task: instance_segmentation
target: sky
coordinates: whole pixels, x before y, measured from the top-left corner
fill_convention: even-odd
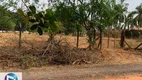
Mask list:
[[[125,0],[125,4],[126,3],[130,4],[128,6],[128,10],[129,12],[134,11],[136,7],[142,3],[142,0]],[[46,0],[39,0],[41,5],[40,6],[43,4],[44,4],[48,1]],[[21,4],[17,5],[20,6],[20,5]],[[31,1],[33,0],[29,0]],[[118,0],[118,1],[119,1],[120,0]]]
[[[142,0],[125,0],[125,3],[129,3],[128,10],[129,11],[134,11],[136,7],[142,3]]]
[[[142,0],[125,0],[125,4],[126,3],[130,4],[128,6],[128,10],[129,12],[134,11],[136,7],[142,3]],[[41,2],[41,4],[47,1],[45,0],[40,0]]]

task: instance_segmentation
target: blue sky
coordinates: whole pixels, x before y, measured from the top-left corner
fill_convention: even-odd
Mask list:
[[[125,0],[126,3],[129,3],[128,10],[129,11],[134,11],[136,7],[142,3],[142,0]]]

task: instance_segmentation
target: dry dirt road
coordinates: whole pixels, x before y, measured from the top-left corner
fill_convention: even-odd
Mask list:
[[[57,66],[55,67],[56,66],[50,67],[36,68],[28,70],[24,70],[23,73],[23,80],[142,80],[142,64],[127,64],[123,65],[109,65],[99,66],[93,65],[77,66]]]

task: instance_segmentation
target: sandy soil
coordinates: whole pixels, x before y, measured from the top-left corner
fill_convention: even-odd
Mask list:
[[[48,67],[38,68],[34,68],[27,70],[23,71],[23,80],[141,80],[142,78],[142,64],[128,64],[124,65],[102,65],[104,66],[96,65],[88,65],[72,66],[56,66]]]
[[[128,76],[125,78],[126,77],[122,78],[118,78],[106,79],[107,80],[142,80],[142,77],[136,77]]]

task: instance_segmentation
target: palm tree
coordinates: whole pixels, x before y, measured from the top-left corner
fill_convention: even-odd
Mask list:
[[[106,19],[108,30],[108,39],[107,48],[109,48],[110,32],[110,30],[111,28],[116,26],[118,18],[117,20],[116,17],[118,13],[116,9],[115,10],[115,6],[118,4],[116,4],[116,0],[111,0],[113,1],[108,2],[110,1],[107,2],[108,10],[108,14],[107,12],[108,16],[107,14],[108,19],[107,17]]]
[[[133,11],[130,13],[131,17],[132,15],[134,19],[133,22],[134,20],[134,25],[139,28],[140,27],[142,26],[142,4],[140,4],[140,5],[136,7],[136,11]]]
[[[134,27],[136,21],[135,21],[133,13],[130,13],[126,16],[125,23],[128,29],[129,31],[129,29]]]
[[[142,2],[140,5],[136,7],[136,11],[133,11],[128,15],[131,16],[135,19],[131,20],[133,21],[133,25],[134,25],[139,28],[142,27]],[[135,49],[136,49],[142,45],[142,43],[138,45]]]
[[[117,4],[115,7],[115,8],[117,12],[115,20],[116,18],[116,26],[119,26],[122,30],[121,34],[120,47],[123,48],[124,47],[125,35],[125,31],[126,25],[121,25],[121,23],[125,24],[126,16],[127,8],[127,4],[124,4],[124,1],[122,1],[121,4]]]

